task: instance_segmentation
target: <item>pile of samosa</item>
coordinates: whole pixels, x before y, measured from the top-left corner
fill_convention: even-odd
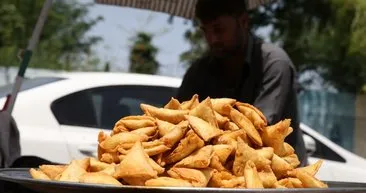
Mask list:
[[[122,186],[126,185],[172,187],[205,187],[228,188],[324,188],[328,186],[315,177],[323,161],[304,167],[298,167],[300,162],[292,146],[285,142],[285,139],[293,130],[288,119],[279,122],[274,125],[268,125],[265,116],[254,106],[228,98],[207,98],[200,102],[197,95],[193,95],[192,100],[181,102],[173,98],[162,108],[144,104],[140,104],[144,115],[133,115],[121,118],[115,125],[110,135],[100,132],[98,138],[98,158],[87,158],[79,160],[74,160],[68,165],[42,165],[37,169],[30,169],[31,176],[36,179],[99,184]]]

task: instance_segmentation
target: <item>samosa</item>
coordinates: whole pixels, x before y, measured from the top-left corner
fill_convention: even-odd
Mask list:
[[[267,146],[274,148],[274,153],[278,155],[279,156],[285,156],[286,154],[286,150],[284,146],[284,142],[289,130],[291,121],[290,119],[285,119],[287,120],[281,121],[279,122],[274,125],[266,127],[262,132],[261,130],[261,134],[263,141],[263,143]]]
[[[176,99],[172,97],[171,96],[171,100],[163,107],[167,109],[178,110],[182,110],[180,102]]]
[[[246,130],[241,129],[240,130],[232,131],[224,131],[223,134],[215,138],[214,143],[217,144],[224,144],[231,145],[235,150],[237,146],[237,138],[240,137],[244,142],[249,144],[250,142],[245,131]]]
[[[155,107],[151,105],[143,104],[140,105],[140,106],[144,113],[149,116],[162,120],[169,122],[173,124],[177,124],[184,120],[185,120],[184,114],[185,115],[186,115],[190,112],[187,110],[176,110],[160,108]]]
[[[157,127],[155,126],[151,126],[153,127],[145,127],[134,130],[129,133],[139,134],[141,135],[150,137],[155,135],[157,131]]]
[[[228,158],[232,153],[234,149],[234,147],[230,145],[224,144],[219,144],[217,145],[213,145],[213,150],[214,154],[216,154],[219,159],[219,161],[223,164],[225,163]]]
[[[193,95],[191,99],[189,101],[185,101],[181,103],[181,109],[186,110],[190,110],[196,107],[199,103],[199,98],[198,100],[199,96],[196,94],[194,95]]]
[[[240,130],[240,128],[233,122],[229,121],[228,123],[227,121],[223,127],[224,130],[235,131]]]
[[[263,184],[261,180],[257,171],[257,169],[254,163],[250,160],[247,162],[246,162],[244,170],[244,175],[246,182],[246,188],[251,189],[260,188],[264,188]]]
[[[171,148],[182,139],[185,135],[188,129],[188,121],[182,121],[182,122],[175,126],[173,130],[168,133],[161,138],[159,140],[163,142],[167,147]]]
[[[313,164],[307,166],[294,169],[294,170],[298,170],[303,171],[308,173],[312,176],[315,176],[320,168],[323,162],[323,160],[319,160]],[[296,177],[296,172],[294,171],[290,171],[289,170],[288,175],[292,177]]]
[[[141,142],[146,141],[148,140],[148,136],[134,133],[128,132],[122,132],[124,133],[119,133],[109,138],[108,138],[101,143],[100,144],[101,147],[105,150],[114,150],[119,144],[126,143],[134,143],[138,141]]]
[[[277,181],[277,179],[270,166],[271,165],[266,165],[263,169],[258,171],[259,178],[260,178],[265,189],[266,188],[272,188],[273,186]]]
[[[289,175],[286,174],[293,169],[294,169],[290,164],[280,157],[275,154],[274,154],[272,158],[272,160],[271,167],[277,178],[280,179],[285,177]]]
[[[45,174],[45,173],[40,170],[34,169],[35,168],[31,168],[30,167],[29,172],[33,179],[42,180],[51,180],[51,178]]]
[[[109,164],[99,161],[94,158],[91,158],[90,161],[90,172],[98,172],[110,167],[112,165],[110,164]]]
[[[245,177],[243,176],[237,177],[226,171],[223,171],[219,172],[214,172],[212,177],[208,185],[209,187],[224,188],[246,188],[245,183]]]
[[[121,162],[121,163],[117,165],[116,170],[113,176],[117,179],[132,178],[139,178],[147,180],[152,178],[156,178],[158,173],[154,170],[152,166],[150,165],[149,160],[145,153],[143,148],[141,142],[138,141],[131,149],[125,157]]]
[[[166,121],[163,121],[159,119],[156,119],[157,126],[158,128],[159,136],[162,137],[174,129],[175,125]]]
[[[281,157],[294,168],[298,167],[300,164],[300,162],[297,155],[295,154],[291,154],[293,155],[289,155],[284,157]]]
[[[80,177],[79,182],[83,183],[92,184],[100,184],[117,186],[122,187],[123,185],[117,180],[111,176],[107,174],[103,173],[85,173]]]
[[[210,161],[210,163],[209,167],[217,170],[218,171],[228,171],[223,165],[220,161],[219,157],[214,153]]]
[[[230,108],[230,118],[234,123],[238,125],[240,129],[244,129],[246,132],[248,136],[252,141],[254,143],[259,146],[262,146],[263,144],[261,137],[259,134],[259,133],[255,128],[251,121],[244,115],[237,110],[231,107]]]
[[[235,159],[233,165],[233,171],[234,175],[238,176],[242,176],[243,175],[245,170],[244,171],[243,165],[245,165],[248,161],[252,161],[256,166],[256,168],[260,169],[265,168],[266,165],[270,165],[271,161],[267,159],[262,156],[254,149],[249,146],[240,138],[238,138],[237,149],[235,155]]]
[[[315,177],[308,173],[302,170],[296,170],[296,176],[301,182],[305,189],[306,188],[327,188],[328,186],[328,185],[315,178]]]
[[[162,187],[192,187],[192,184],[185,180],[172,178],[170,177],[159,177],[157,178],[148,180],[145,182],[145,186]]]
[[[200,118],[194,116],[188,115],[185,116],[188,121],[190,125],[197,134],[206,142],[210,141],[213,138],[223,133],[223,131],[218,128],[211,125],[207,122]]]
[[[200,103],[193,109],[189,112],[189,115],[197,117],[207,122],[213,127],[218,129],[219,127],[215,114],[215,111],[214,111],[212,106],[211,99],[208,97]]]
[[[230,122],[230,119],[226,117],[223,116],[215,111],[214,112],[218,125],[220,129],[223,129],[228,130],[225,128],[226,124]],[[231,126],[230,124],[229,128]]]
[[[60,175],[55,178],[59,181],[75,182],[79,182],[80,177],[87,172],[76,160],[73,160],[62,173],[58,174]]]
[[[258,154],[262,156],[267,159],[272,160],[273,155],[274,153],[274,149],[271,147],[264,147],[256,150]]]
[[[142,142],[142,146],[145,148],[143,149],[155,147],[160,145],[164,145],[164,143],[162,141],[158,140],[154,140],[152,141]],[[135,142],[131,143],[126,143],[120,144],[118,149],[117,149],[118,151],[121,147],[122,148],[125,150],[131,149],[135,144]],[[121,153],[123,153],[122,151]]]
[[[168,175],[172,177],[172,178],[185,180],[189,182],[195,187],[206,187],[212,176],[215,171],[214,169],[208,168],[197,170],[199,169],[184,168],[180,168],[174,167],[167,171]]]
[[[67,168],[67,165],[40,165],[39,167],[40,171],[41,171],[45,174],[51,179],[53,180]]]
[[[267,126],[267,122],[266,118],[262,112],[254,106],[247,103],[236,102],[235,104],[239,111],[247,117],[253,124],[257,129],[261,130],[265,127]]]
[[[123,125],[126,128],[130,131],[142,128],[149,127],[153,127],[155,126],[155,122],[148,119],[144,119],[146,120],[120,120],[120,121]]]
[[[153,156],[157,155],[161,153],[168,152],[166,151],[170,150],[170,148],[163,144],[161,145],[159,145],[151,147],[147,147],[145,150],[145,151],[149,156]]]
[[[276,186],[282,186],[288,188],[304,188],[303,184],[302,183],[299,179],[295,178],[286,178],[279,180],[276,184]]]
[[[197,150],[187,157],[183,159],[174,165],[174,167],[197,168],[198,169],[204,168],[207,168],[210,164],[211,159],[213,155],[213,146],[211,145],[207,145]]]
[[[204,146],[204,142],[193,130],[189,130],[186,135],[185,138],[180,141],[178,145],[170,154],[165,157],[164,161],[168,164],[175,163],[181,160],[189,155],[196,150],[203,147]]]
[[[214,110],[220,114],[224,116],[229,116],[230,112],[230,109],[226,107],[227,105],[231,107],[234,106],[234,105],[236,101],[235,99],[227,98],[214,98],[210,100],[212,101],[211,102]]]

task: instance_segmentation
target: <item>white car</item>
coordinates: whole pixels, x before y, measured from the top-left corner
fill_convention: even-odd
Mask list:
[[[176,91],[181,83],[181,79],[167,77],[125,73],[68,73],[47,77],[41,77],[25,80],[19,94],[14,108],[13,115],[18,125],[20,132],[22,155],[35,155],[59,163],[67,163],[73,159],[77,159],[87,156],[97,156],[97,137],[100,130],[110,132],[117,120],[121,117],[142,114],[139,104],[145,103],[157,106],[162,106],[168,102],[171,96],[175,96]],[[300,128],[305,132],[304,137],[308,152],[311,156],[309,160],[311,164],[320,159],[325,160],[317,175],[321,180],[330,181],[359,182],[366,182],[366,160],[352,153],[337,145],[302,123]],[[0,88],[0,105],[5,103],[6,97],[11,91],[11,85]]]

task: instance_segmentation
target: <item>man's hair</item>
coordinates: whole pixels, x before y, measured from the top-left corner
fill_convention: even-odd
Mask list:
[[[246,5],[246,0],[198,0],[196,4],[195,11],[195,15],[197,19],[203,22],[208,21],[215,19],[220,16],[226,15],[231,16],[236,16],[241,14],[247,12]]]

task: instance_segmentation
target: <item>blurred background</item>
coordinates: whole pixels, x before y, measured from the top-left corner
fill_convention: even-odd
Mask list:
[[[366,0],[280,0],[273,4],[251,12],[253,32],[265,40],[279,45],[287,51],[297,68],[298,74],[298,81],[302,89],[299,94],[299,98],[301,121],[344,148],[366,158],[366,113]],[[201,55],[205,47],[203,37],[193,22],[164,14],[142,10],[101,5],[96,5],[90,0],[55,0],[39,42],[26,73],[28,77],[73,71],[130,72],[161,75],[181,78],[192,61]],[[20,49],[26,48],[28,42],[44,1],[40,0],[2,0],[0,4],[0,86],[13,82],[20,63],[17,57]]]

